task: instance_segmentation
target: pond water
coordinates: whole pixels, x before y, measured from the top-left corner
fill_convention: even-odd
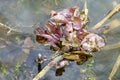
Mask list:
[[[24,41],[27,37],[30,37],[34,44],[35,40],[35,36],[33,34],[34,27],[31,27],[36,24],[40,24],[41,27],[45,25],[43,24],[50,18],[49,14],[51,10],[59,11],[65,8],[75,6],[79,6],[81,11],[85,3],[84,2],[85,0],[0,0],[0,23],[2,23],[12,28],[17,30],[19,32],[13,32],[13,34],[9,35],[7,35],[5,31],[1,28],[0,33],[0,80],[32,80],[35,75],[37,74],[38,66],[36,62],[35,61],[38,53],[40,53],[50,59],[50,55],[55,52],[49,50],[49,46],[37,45],[36,47],[25,50],[22,48]],[[120,53],[120,48],[116,48],[114,49],[102,50],[99,52],[95,53],[93,58],[82,65],[78,65],[74,62],[71,62],[71,64],[65,68],[65,71],[62,76],[55,76],[55,69],[53,68],[49,71],[48,72],[41,80],[108,80],[109,75],[115,62],[117,58]],[[88,30],[91,30],[92,27],[106,16],[109,11],[117,4],[120,3],[120,1],[118,0],[86,0],[88,5],[90,22],[87,26]],[[118,27],[108,32],[110,33],[105,34],[101,34],[102,37],[103,35],[106,41],[106,46],[110,44],[118,43],[120,40],[120,14],[119,12],[113,16],[103,24],[103,26],[107,24],[110,26],[116,26],[116,24],[115,23],[111,25],[112,21],[117,20],[119,25],[117,25]],[[120,67],[113,79],[114,80],[120,80]],[[43,67],[48,63],[46,62],[41,66]]]

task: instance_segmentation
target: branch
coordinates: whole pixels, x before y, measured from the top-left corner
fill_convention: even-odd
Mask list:
[[[38,80],[44,76],[56,63],[63,59],[63,57],[61,56],[59,56],[55,58],[46,65],[42,70],[42,71],[37,74],[33,79],[34,80]]]
[[[17,33],[22,31],[15,29],[14,29],[0,22],[0,26],[1,30],[0,31],[4,31],[5,33],[10,34],[12,32],[16,32]]]
[[[120,20],[119,19],[115,19],[113,20],[107,24],[105,25],[108,26],[110,27],[102,32],[105,34],[106,34],[112,30],[120,26]]]
[[[115,64],[114,65],[112,70],[109,76],[109,80],[112,80],[113,77],[117,71],[118,67],[119,69],[120,63],[120,54],[117,59]]]
[[[111,10],[105,18],[104,18],[98,23],[93,27],[92,28],[93,30],[98,28],[107,20],[117,12],[120,10],[120,4],[116,5],[113,9],[114,10]]]
[[[108,50],[115,49],[120,47],[120,42],[116,42],[118,43],[106,45],[103,49],[102,47],[102,50]]]

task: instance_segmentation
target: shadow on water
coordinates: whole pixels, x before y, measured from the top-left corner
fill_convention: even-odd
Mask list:
[[[37,54],[40,53],[48,58],[50,57],[51,53],[55,53],[51,51],[50,51],[48,47],[40,46],[34,47],[36,48],[31,48],[29,53],[27,54],[23,51],[22,46],[24,41],[26,37],[30,36],[35,43],[33,32],[33,28],[32,26],[37,23],[39,23],[42,27],[49,17],[50,10],[53,10],[58,11],[63,9],[67,7],[76,6],[76,5],[80,7],[81,10],[84,4],[84,0],[56,0],[58,5],[55,4],[55,0],[35,0],[37,1],[31,0],[1,0],[0,3],[0,22],[7,25],[12,28],[22,31],[20,34],[16,33],[12,35],[8,35],[2,30],[0,30],[0,80],[32,80],[32,79],[38,71],[38,64],[35,62]],[[72,62],[69,66],[65,68],[65,72],[61,73],[62,75],[57,77],[55,75],[55,70],[54,68],[49,71],[41,80],[108,80],[107,79],[111,71],[117,57],[120,53],[118,52],[120,52],[119,48],[110,50],[103,51],[105,50],[95,53],[95,56],[89,61],[82,65],[76,65],[76,63]],[[87,1],[88,5],[90,22],[88,26],[89,31],[93,25],[94,25],[106,16],[109,11],[118,3],[119,3],[119,0],[89,0]],[[116,28],[111,31],[107,34],[104,35],[106,40],[106,44],[108,44],[117,43],[120,39],[120,28]],[[118,13],[108,20],[105,24],[106,24],[115,19],[118,19],[120,23],[120,13]],[[120,80],[120,68],[119,70],[116,75],[115,74],[114,80]],[[42,68],[46,65],[48,61],[41,65]]]

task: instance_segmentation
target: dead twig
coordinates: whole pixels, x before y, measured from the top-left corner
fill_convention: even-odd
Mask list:
[[[112,9],[114,10],[111,10],[105,18],[104,18],[93,27],[91,28],[94,30],[98,28],[107,20],[117,12],[120,10],[120,4],[118,4]]]
[[[55,58],[44,67],[41,72],[40,72],[32,79],[34,80],[38,80],[44,76],[56,63],[63,59],[63,57],[61,56],[59,56]]]
[[[120,47],[120,42],[118,42],[118,43],[106,45],[102,50],[108,50],[115,49]]]
[[[119,55],[116,61],[110,74],[108,79],[111,80],[112,80],[113,77],[117,71],[118,67],[119,69],[120,63],[120,55]]]
[[[106,34],[112,30],[120,26],[120,20],[116,19],[113,20],[107,24],[105,25],[108,26],[110,27],[102,32],[105,34]]]
[[[14,29],[0,22],[0,26],[1,30],[2,30],[8,34],[12,32],[22,32],[16,29]]]

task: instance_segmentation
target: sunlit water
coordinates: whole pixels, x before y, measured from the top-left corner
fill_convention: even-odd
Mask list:
[[[47,56],[49,59],[49,57],[53,52],[49,50],[49,48],[48,47],[38,46],[38,48],[30,49],[30,53],[27,54],[22,51],[22,48],[23,42],[27,35],[31,37],[31,36],[33,33],[33,25],[38,23],[42,26],[44,26],[44,23],[50,18],[49,16],[50,10],[53,10],[58,11],[63,9],[67,7],[78,6],[82,9],[84,4],[84,0],[56,0],[57,2],[57,6],[54,0],[7,0],[0,0],[0,22],[5,24],[15,29],[19,30],[23,32],[23,34],[17,35],[19,34],[15,34],[12,36],[8,36],[1,31],[0,34],[1,32],[0,38],[2,38],[6,40],[7,41],[11,41],[9,42],[11,43],[6,45],[6,42],[1,40],[0,45],[4,47],[0,49],[0,64],[4,65],[7,70],[7,73],[3,72],[0,72],[0,80],[32,80],[32,79],[37,73],[37,64],[35,61],[37,54],[40,53]],[[96,61],[92,64],[92,71],[86,72],[82,72],[80,71],[85,69],[83,68],[86,68],[87,63],[82,65],[77,65],[73,61],[70,65],[65,68],[65,71],[62,76],[56,77],[55,74],[55,70],[54,68],[49,71],[42,79],[43,80],[90,80],[85,78],[94,76],[97,80],[107,80],[110,73],[117,57],[120,53],[120,49],[118,47],[117,49],[107,50],[102,51],[95,53],[95,55],[92,60]],[[90,24],[87,26],[89,30],[97,23],[106,16],[109,11],[118,3],[120,2],[119,0],[86,0],[88,5],[89,12]],[[116,28],[108,33],[109,34],[101,35],[104,36],[106,41],[106,45],[109,44],[116,43],[120,41],[120,28]],[[118,13],[115,15],[107,21],[104,25],[117,18],[120,22],[120,13]],[[114,78],[114,80],[120,80],[120,68]],[[18,63],[22,67],[17,71],[15,67]],[[33,36],[32,36],[32,40],[34,41],[35,37]],[[44,64],[45,66],[47,62],[42,65],[43,68]],[[90,64],[90,61],[88,61],[88,64]]]

